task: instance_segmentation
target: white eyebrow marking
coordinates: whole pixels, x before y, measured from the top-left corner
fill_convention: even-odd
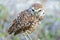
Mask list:
[[[42,8],[37,9],[37,10],[33,7],[31,8],[35,10],[35,12],[39,12],[37,11],[42,10]]]

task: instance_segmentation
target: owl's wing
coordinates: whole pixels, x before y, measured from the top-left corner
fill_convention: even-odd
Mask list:
[[[14,32],[14,36],[15,35],[24,31],[28,30],[31,26],[35,19],[33,18],[35,18],[30,12],[26,10],[26,11],[21,12],[18,17],[14,20],[12,25],[9,29],[8,31],[9,33],[10,34]]]

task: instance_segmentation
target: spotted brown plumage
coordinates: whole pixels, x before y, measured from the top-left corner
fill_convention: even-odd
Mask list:
[[[32,33],[37,27],[39,25],[39,22],[43,19],[42,17],[43,17],[44,14],[43,14],[44,13],[44,11],[42,11],[43,13],[42,13],[43,15],[42,16],[40,16],[42,14],[38,12],[39,11],[39,8],[41,11],[42,9],[40,9],[40,8],[42,8],[41,4],[36,3],[32,5],[32,7],[30,7],[29,9],[22,11],[21,13],[19,13],[19,16],[17,18],[13,20],[13,22],[11,26],[8,31],[10,35],[11,34],[14,33],[14,35],[20,34],[19,33],[23,33],[26,32],[27,30],[31,32]],[[33,10],[37,10],[37,12],[34,11],[32,11],[32,7],[34,7],[34,9]],[[34,14],[34,13],[36,13]],[[31,10],[30,9],[31,9]],[[39,14],[38,13],[39,13]],[[36,15],[37,14],[37,15]]]

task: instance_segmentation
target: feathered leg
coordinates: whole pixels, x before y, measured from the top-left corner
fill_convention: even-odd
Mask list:
[[[25,33],[23,33],[23,36],[27,39],[25,40],[29,40]]]
[[[26,32],[22,34],[25,36],[26,40],[32,40],[32,39],[28,33]]]

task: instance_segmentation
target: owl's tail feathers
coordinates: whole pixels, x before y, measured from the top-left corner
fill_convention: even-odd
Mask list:
[[[8,29],[8,33],[11,34],[13,33],[15,29],[14,25],[13,25]]]
[[[11,26],[8,31],[9,34],[12,34],[13,32],[13,28]]]
[[[11,26],[8,30],[8,33],[11,34],[16,30],[16,21],[17,23],[16,19],[14,20],[13,21]]]

